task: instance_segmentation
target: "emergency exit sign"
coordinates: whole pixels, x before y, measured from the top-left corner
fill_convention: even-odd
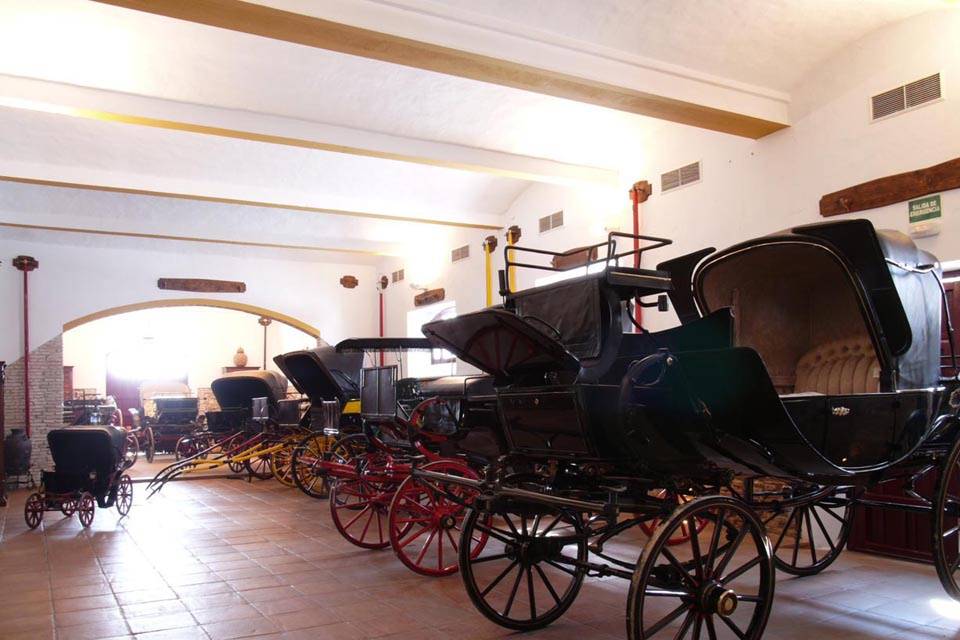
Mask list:
[[[941,195],[935,195],[909,201],[909,222],[912,224],[937,219],[941,217]]]

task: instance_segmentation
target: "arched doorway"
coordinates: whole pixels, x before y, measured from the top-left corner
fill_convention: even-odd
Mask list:
[[[151,405],[144,402],[144,389],[161,390],[164,394],[194,397],[202,413],[213,400],[209,390],[211,381],[235,368],[234,357],[239,347],[244,350],[247,361],[240,364],[249,369],[276,368],[271,358],[279,353],[316,346],[320,332],[315,327],[279,312],[251,305],[213,299],[185,298],[137,303],[110,308],[65,323],[63,335],[64,398],[85,407],[88,399],[113,398],[125,417],[130,409],[145,410]]]

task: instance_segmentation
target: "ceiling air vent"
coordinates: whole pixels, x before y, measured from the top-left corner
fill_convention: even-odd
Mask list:
[[[661,192],[665,192],[700,181],[701,177],[701,169],[700,162],[696,162],[662,174],[661,177]]]
[[[452,250],[451,255],[452,262],[456,262],[465,259],[469,257],[469,245],[465,245],[463,246]]]
[[[938,73],[876,95],[872,97],[872,120],[878,120],[937,100],[942,97],[941,89],[940,74]]]
[[[392,272],[392,282],[395,283],[404,280],[404,269],[400,269]]]
[[[563,211],[559,211],[552,214],[539,218],[539,232],[542,233],[563,226]]]

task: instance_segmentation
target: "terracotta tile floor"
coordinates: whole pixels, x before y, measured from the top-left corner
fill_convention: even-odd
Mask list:
[[[330,524],[327,505],[271,481],[208,480],[171,484],[147,503],[138,484],[131,516],[119,521],[114,510],[98,510],[92,529],[83,531],[76,519],[48,512],[41,530],[27,531],[21,514],[26,491],[15,492],[10,508],[0,511],[0,639],[77,640],[108,638],[224,640],[243,637],[335,640],[359,638],[493,638],[511,635],[477,615],[463,591],[459,578],[429,579],[410,573],[388,551],[368,553],[343,541]],[[832,568],[813,578],[778,580],[776,602],[765,637],[769,640],[891,638],[916,639],[960,637],[960,610],[942,592],[932,567],[889,560],[848,552]],[[591,579],[570,611],[552,626],[528,637],[598,639],[624,638],[625,581]]]

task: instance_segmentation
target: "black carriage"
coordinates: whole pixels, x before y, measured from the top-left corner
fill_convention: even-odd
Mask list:
[[[479,559],[460,554],[462,573],[472,601],[492,621],[518,630],[546,626],[568,609],[587,574],[630,579],[627,612],[628,637],[761,637],[772,602],[775,566],[799,575],[819,571],[837,556],[848,534],[852,509],[865,485],[898,480],[909,494],[919,474],[938,467],[944,470],[937,493],[924,507],[934,513],[938,571],[953,596],[958,509],[947,486],[959,472],[960,447],[953,447],[957,419],[950,400],[955,383],[939,379],[941,294],[936,260],[899,233],[877,232],[864,220],[802,226],[720,251],[704,250],[645,269],[618,266],[619,260],[667,243],[659,238],[637,238],[647,247],[618,253],[611,233],[597,273],[520,292],[504,291],[505,305],[424,326],[425,336],[496,377],[498,410],[512,452],[480,482],[468,483],[482,494],[464,527],[464,536],[488,536],[493,542]],[[624,333],[630,300],[668,293],[682,325],[659,333]],[[626,557],[614,537],[656,523],[638,558]],[[423,479],[441,486],[465,481],[421,472]],[[699,532],[677,547],[670,544],[684,526]],[[534,472],[516,472],[532,461]]]
[[[152,399],[155,409],[152,417],[147,417],[144,429],[146,442],[141,441],[141,449],[146,444],[148,453],[151,443],[155,451],[170,453],[175,453],[177,444],[182,437],[192,435],[198,428],[198,398],[191,396],[157,396]],[[148,455],[148,461],[152,461],[152,455]]]
[[[27,525],[32,529],[40,525],[45,511],[61,511],[67,518],[76,513],[83,527],[89,527],[93,521],[96,505],[105,508],[116,507],[121,516],[126,516],[132,504],[133,494],[132,481],[126,470],[133,464],[126,445],[127,434],[122,428],[107,426],[86,426],[51,430],[46,436],[55,467],[53,471],[42,471],[40,491],[29,496],[25,504],[24,513]]]

